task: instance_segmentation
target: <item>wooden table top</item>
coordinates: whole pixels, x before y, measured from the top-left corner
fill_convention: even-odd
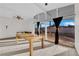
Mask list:
[[[44,38],[41,36],[31,34],[23,33],[18,33],[15,35],[19,38],[23,38],[27,40],[36,40]]]

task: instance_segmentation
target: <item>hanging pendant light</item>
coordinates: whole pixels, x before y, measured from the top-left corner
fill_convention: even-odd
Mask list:
[[[40,22],[37,22],[37,35],[39,35],[39,30]]]
[[[59,38],[58,29],[63,17],[57,17],[59,18],[54,18],[53,20],[55,24],[56,29],[55,36],[55,44],[58,44],[59,42]]]

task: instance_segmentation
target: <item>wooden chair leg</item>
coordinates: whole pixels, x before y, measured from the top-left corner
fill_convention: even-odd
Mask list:
[[[16,43],[18,43],[18,38],[16,36]]]
[[[33,45],[32,47],[33,43],[31,39],[29,42],[29,43],[30,55],[31,57],[33,53]]]
[[[41,45],[43,49],[44,47],[44,41],[42,37],[41,41]]]

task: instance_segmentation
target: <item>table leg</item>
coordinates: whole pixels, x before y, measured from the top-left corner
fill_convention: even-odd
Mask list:
[[[32,42],[33,43],[31,39],[29,42],[29,43],[30,55],[31,57],[33,53],[33,47],[32,44],[33,46]]]
[[[16,35],[16,43],[18,43],[18,37]]]
[[[42,41],[44,41],[42,37],[41,42],[42,48],[44,48],[44,42]]]

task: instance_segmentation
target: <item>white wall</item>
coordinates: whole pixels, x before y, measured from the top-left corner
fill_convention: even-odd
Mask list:
[[[75,47],[79,54],[79,4],[75,4]]]
[[[10,37],[14,37],[16,34],[16,32],[23,31],[31,31],[32,33],[33,29],[32,21],[29,21],[33,19],[25,20],[27,19],[22,20],[18,20],[14,18],[13,19],[8,17],[1,17],[0,15],[0,39],[3,38]],[[8,25],[8,28],[6,30],[6,25]]]
[[[26,4],[27,3],[23,4],[25,3],[21,4],[16,4],[18,3],[12,4],[7,3],[9,4],[5,3],[2,3],[4,4],[0,4],[0,38],[11,37],[11,36],[15,36],[16,32],[21,31],[34,31],[33,28],[32,19],[30,19],[34,17],[33,16],[42,12],[44,11],[40,9],[36,4],[32,3]],[[51,11],[51,8],[55,8],[53,9],[61,7],[68,5],[70,5],[70,3],[68,4],[60,4],[56,3],[58,4],[48,4],[50,5],[45,8],[46,10],[50,9]],[[21,16],[25,19],[22,21],[18,21],[14,18],[12,17],[16,16],[18,16],[16,15]],[[8,26],[7,30],[6,28],[6,23]]]

